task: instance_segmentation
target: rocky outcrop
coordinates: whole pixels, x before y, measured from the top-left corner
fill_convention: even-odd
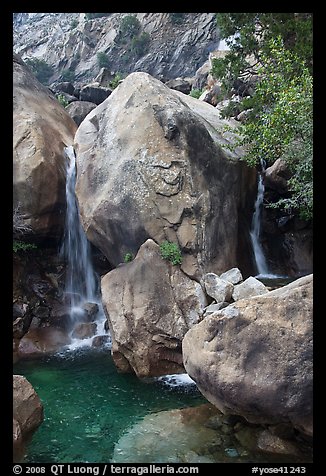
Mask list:
[[[226,146],[230,144],[232,134],[216,131],[216,124],[223,125],[220,119],[207,119],[188,106],[180,96],[188,98],[181,93],[169,89],[159,81],[144,73],[133,73],[124,80],[106,101],[90,112],[78,129],[75,138],[77,157],[77,177],[76,192],[80,208],[81,220],[89,240],[97,246],[114,266],[121,262],[127,252],[135,253],[148,237],[159,243],[165,240],[176,242],[187,253],[181,268],[191,276],[199,276],[204,271],[222,272],[238,263],[239,256],[250,256],[250,242],[243,245],[247,252],[239,253],[242,237],[247,235],[251,217],[245,218],[251,210],[248,204],[254,196],[249,194],[255,189],[255,173],[239,161],[240,151],[229,152]]]
[[[207,399],[225,413],[242,415],[251,423],[291,423],[293,427],[308,435],[312,435],[312,300],[313,277],[310,275],[299,279],[286,286],[270,292],[265,295],[240,300],[221,310],[210,315],[187,332],[182,344],[184,364],[188,373],[196,382],[200,390]]]
[[[178,266],[174,266],[161,258],[159,246],[151,240],[147,240],[141,247],[136,257],[132,262],[122,265],[105,275],[101,280],[102,300],[107,315],[112,341],[112,355],[117,368],[121,371],[133,371],[140,377],[185,372],[182,363],[181,342],[186,332],[202,318],[203,310],[207,303],[204,292],[199,283],[192,280],[183,273]]]
[[[13,375],[13,416],[16,421],[15,428],[16,426],[16,432],[17,438],[20,432],[23,437],[36,430],[43,420],[43,406],[39,397],[32,386],[25,377],[18,375]],[[17,424],[20,428],[17,429]]]
[[[58,239],[62,232],[64,220],[65,194],[65,160],[64,147],[72,144],[76,125],[53,95],[41,84],[36,79],[18,56],[14,54],[13,71],[13,186],[14,208],[19,207],[20,215],[25,225],[29,227],[34,241],[46,238]]]
[[[60,80],[61,74],[70,71],[77,81],[93,80],[101,69],[96,53],[105,53],[110,70],[127,74],[136,71],[145,71],[157,77],[169,79],[194,75],[196,71],[206,60],[209,52],[217,46],[219,42],[215,13],[184,13],[178,22],[174,22],[173,13],[112,13],[102,17],[88,20],[84,13],[17,13],[14,17],[14,49],[24,57],[37,57],[53,67],[54,73],[52,80]],[[141,26],[136,35],[122,38],[121,29],[125,16],[134,15]],[[146,36],[149,40],[145,49],[140,43]]]

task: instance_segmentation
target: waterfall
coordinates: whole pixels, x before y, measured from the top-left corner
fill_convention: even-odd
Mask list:
[[[66,200],[67,206],[63,244],[61,250],[61,254],[64,258],[67,265],[66,272],[66,279],[64,292],[66,301],[69,306],[69,314],[72,328],[79,322],[83,322],[82,320],[85,313],[84,305],[87,303],[94,303],[98,305],[97,320],[97,330],[96,335],[100,335],[105,333],[103,327],[105,319],[103,307],[97,293],[98,285],[98,280],[92,264],[90,245],[80,222],[78,206],[75,194],[76,174],[76,160],[73,147],[64,148],[67,158],[66,191]],[[90,344],[91,339],[73,339],[73,343],[84,345]]]
[[[269,272],[267,262],[263,250],[260,239],[262,212],[264,193],[265,190],[263,178],[263,174],[265,170],[265,163],[262,159],[261,162],[262,171],[259,175],[257,195],[250,234],[252,243],[255,260],[258,273],[258,276],[272,276]]]

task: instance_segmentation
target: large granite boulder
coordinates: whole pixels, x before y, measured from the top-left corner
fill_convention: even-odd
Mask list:
[[[19,207],[20,216],[23,221],[30,229],[34,240],[45,237],[58,239],[62,232],[64,224],[65,190],[65,164],[66,160],[64,148],[72,144],[77,126],[51,92],[36,79],[25,64],[18,56],[14,54],[13,69],[13,186],[14,208]]]
[[[251,423],[290,423],[295,428],[308,435],[312,435],[312,381],[313,377],[312,360],[312,326],[313,276],[309,275],[299,279],[288,285],[265,294],[237,301],[225,308],[210,315],[188,331],[183,341],[183,355],[185,367],[188,373],[196,382],[200,390],[207,399],[225,413],[242,415]]]
[[[187,254],[182,267],[191,276],[198,276],[204,271],[223,272],[238,263],[242,256],[250,256],[250,243],[248,239],[239,252],[241,237],[248,236],[255,189],[255,173],[239,160],[242,151],[229,152],[227,147],[230,143],[228,133],[222,130],[224,125],[217,117],[217,112],[206,104],[214,118],[212,125],[182,99],[183,94],[172,90],[146,73],[133,73],[126,78],[103,103],[89,113],[78,129],[75,138],[77,157],[77,179],[76,190],[83,225],[89,240],[97,246],[114,266],[120,263],[127,252],[135,253],[148,237],[159,243],[165,239],[178,243]],[[218,121],[220,131],[215,127]]]
[[[199,283],[191,279],[182,272],[179,266],[175,266],[161,258],[159,246],[151,240],[147,240],[141,247],[136,257],[132,262],[120,266],[102,277],[101,284],[103,305],[108,318],[110,332],[112,337],[112,355],[117,368],[121,371],[127,372],[134,371],[139,377],[152,376],[184,372],[182,361],[181,342],[185,334],[192,326],[200,321],[207,302],[204,291]]]

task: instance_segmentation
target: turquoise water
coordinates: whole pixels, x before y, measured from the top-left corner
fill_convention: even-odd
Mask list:
[[[116,370],[109,351],[86,348],[68,352],[39,360],[18,362],[14,367],[14,373],[24,375],[32,384],[43,402],[45,418],[27,446],[24,462],[35,463],[46,463],[87,462],[91,463],[110,462],[276,462],[290,463],[311,461],[310,449],[303,448],[303,453],[299,456],[266,454],[258,451],[247,451],[236,439],[231,427],[226,424],[221,425],[220,417],[215,417],[209,425],[204,422],[197,426],[192,419],[178,412],[164,412],[168,410],[192,407],[207,403],[187,375],[183,376],[141,380],[131,374],[120,374]]]
[[[18,362],[14,367],[14,373],[24,375],[33,385],[44,405],[45,419],[36,432],[27,448],[27,453],[24,461],[37,463],[50,462],[56,463],[75,462],[108,462],[112,456],[114,446],[124,433],[147,414],[172,409],[198,405],[207,402],[193,385],[171,387],[157,380],[142,381],[132,374],[118,374],[109,352],[89,350],[69,353],[41,360]]]

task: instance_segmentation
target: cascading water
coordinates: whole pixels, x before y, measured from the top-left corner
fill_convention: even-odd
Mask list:
[[[97,303],[98,309],[96,322],[97,326],[96,335],[100,335],[105,334],[104,328],[105,316],[102,304],[97,292],[98,287],[97,278],[92,263],[90,246],[80,222],[78,207],[75,194],[76,174],[76,160],[73,147],[65,147],[65,152],[68,159],[67,164],[66,187],[66,201],[67,205],[64,238],[61,253],[67,264],[65,289],[64,292],[66,301],[69,307],[69,312],[72,330],[76,324],[82,320],[85,313],[85,303]],[[93,338],[80,340],[76,338],[72,340],[72,347],[74,348],[80,345],[89,345]]]
[[[269,272],[267,263],[261,243],[260,238],[262,211],[265,188],[263,178],[263,174],[265,170],[265,162],[261,159],[261,165],[262,171],[259,175],[257,195],[250,234],[252,243],[256,266],[258,272],[258,276],[272,276]]]

